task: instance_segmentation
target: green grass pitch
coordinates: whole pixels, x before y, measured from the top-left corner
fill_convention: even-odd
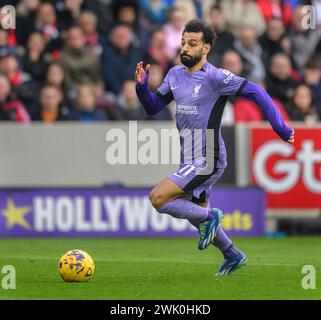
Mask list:
[[[0,299],[169,299],[321,299],[321,237],[289,237],[281,239],[253,238],[238,238],[233,241],[248,255],[248,266],[239,270],[227,277],[215,277],[214,274],[218,269],[222,259],[220,252],[212,246],[203,251],[197,251],[197,238],[174,238],[80,239],[75,238],[51,239],[0,239],[0,271],[4,265],[14,265],[17,273],[16,290],[5,290],[0,287]],[[69,249],[83,249],[91,254],[95,262],[95,275],[89,283],[66,283],[59,277],[57,268],[59,257]],[[304,290],[301,286],[303,265],[313,265],[316,270],[316,290]]]

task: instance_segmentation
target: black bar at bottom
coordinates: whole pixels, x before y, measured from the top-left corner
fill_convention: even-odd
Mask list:
[[[291,300],[282,301],[266,300],[244,300],[240,301],[234,300],[163,300],[122,300],[118,301],[110,300],[14,300],[2,300],[0,303],[1,314],[10,316],[10,318],[5,316],[4,319],[13,319],[21,316],[25,319],[80,319],[146,319],[150,318],[157,319],[233,319],[237,318],[246,319],[259,319],[263,318],[276,319],[280,319],[283,315],[285,319],[298,318],[307,319],[311,315],[319,314],[321,307],[321,300],[309,301],[311,300],[301,300],[297,301]]]

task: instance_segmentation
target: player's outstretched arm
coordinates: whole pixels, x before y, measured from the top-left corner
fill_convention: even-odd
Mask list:
[[[156,94],[152,92],[148,86],[148,78],[150,70],[150,65],[148,64],[145,71],[143,67],[143,61],[137,63],[135,72],[136,90],[137,95],[143,106],[145,110],[148,115],[153,115],[157,113],[166,106],[166,103]]]
[[[251,101],[256,103],[261,109],[263,111],[275,132],[285,141],[292,144],[294,143],[294,130],[290,128],[286,125],[282,116],[277,107],[271,98],[265,90],[260,86],[253,82],[248,81],[240,93],[240,97],[241,96]]]

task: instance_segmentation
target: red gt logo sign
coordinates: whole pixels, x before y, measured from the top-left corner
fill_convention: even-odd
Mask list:
[[[303,128],[295,129],[295,144],[291,145],[280,140],[270,128],[251,128],[251,177],[253,183],[260,186],[266,190],[269,208],[321,208],[321,128],[305,129]]]

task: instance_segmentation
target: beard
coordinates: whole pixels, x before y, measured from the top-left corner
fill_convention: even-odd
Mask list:
[[[201,54],[196,56],[190,56],[185,54],[181,54],[180,57],[181,63],[187,67],[189,68],[194,66],[202,59],[202,55]]]

